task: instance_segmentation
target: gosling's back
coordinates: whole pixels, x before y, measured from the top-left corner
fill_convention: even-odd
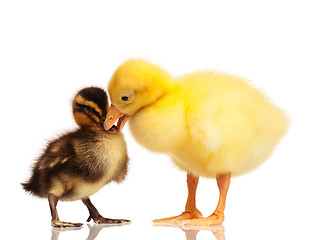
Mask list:
[[[209,133],[209,140],[214,141],[214,146],[213,151],[209,151],[208,161],[202,165],[204,170],[200,170],[200,175],[213,177],[220,173],[231,172],[233,176],[245,173],[257,167],[270,156],[276,145],[287,131],[289,125],[289,121],[282,109],[277,107],[260,91],[253,87],[244,79],[228,75],[215,72],[204,72],[202,73],[196,73],[182,77],[179,81],[181,85],[181,94],[185,94],[184,98],[188,107],[186,115],[188,124],[194,122],[194,124],[189,126],[190,135],[198,141],[200,130],[205,131]]]

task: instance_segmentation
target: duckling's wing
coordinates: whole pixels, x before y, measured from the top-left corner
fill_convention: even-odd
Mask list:
[[[73,137],[73,132],[62,135],[61,137],[60,137],[48,143],[47,147],[43,154],[42,155],[39,160],[39,168],[42,169],[51,169],[57,166],[57,165],[61,165],[64,164],[75,157],[75,153],[71,142],[71,138]]]
[[[103,174],[106,167],[106,161],[101,161],[104,160],[99,158],[100,154],[98,150],[95,146],[97,141],[95,141],[95,134],[92,132],[77,130],[77,131],[68,133],[57,139],[49,143],[44,153],[40,158],[38,163],[39,165],[39,169],[46,172],[46,175],[52,176],[56,174],[64,174],[68,176],[74,176],[86,179],[92,181],[98,179]]]

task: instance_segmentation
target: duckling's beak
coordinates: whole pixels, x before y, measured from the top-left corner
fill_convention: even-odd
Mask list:
[[[117,120],[118,118],[117,128],[119,133],[123,127],[128,120],[129,119],[129,115],[122,113],[113,105],[111,105],[108,111],[104,124],[104,128],[105,130],[109,130],[114,124]]]

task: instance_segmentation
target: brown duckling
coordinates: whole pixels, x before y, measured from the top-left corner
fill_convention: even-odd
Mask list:
[[[121,182],[125,177],[127,173],[128,158],[126,145],[122,133],[118,133],[116,125],[107,131],[102,127],[109,107],[107,94],[101,88],[95,87],[91,87],[80,90],[73,100],[73,115],[76,122],[79,126],[77,130],[69,132],[49,142],[45,150],[35,163],[32,170],[32,175],[26,183],[22,183],[24,190],[36,196],[43,198],[48,198],[52,217],[51,224],[54,227],[81,227],[81,223],[60,222],[56,208],[57,201],[73,201],[81,199],[88,209],[90,214],[88,221],[93,219],[95,223],[127,223],[131,221],[120,219],[111,219],[102,217],[91,202],[89,196],[95,193],[99,190],[106,184],[112,181]]]

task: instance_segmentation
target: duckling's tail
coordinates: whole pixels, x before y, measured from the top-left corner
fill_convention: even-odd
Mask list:
[[[21,184],[24,190],[27,192],[31,193],[33,195],[40,197],[42,197],[40,183],[40,172],[38,170],[34,169],[31,178],[27,181],[29,182],[21,183]]]

